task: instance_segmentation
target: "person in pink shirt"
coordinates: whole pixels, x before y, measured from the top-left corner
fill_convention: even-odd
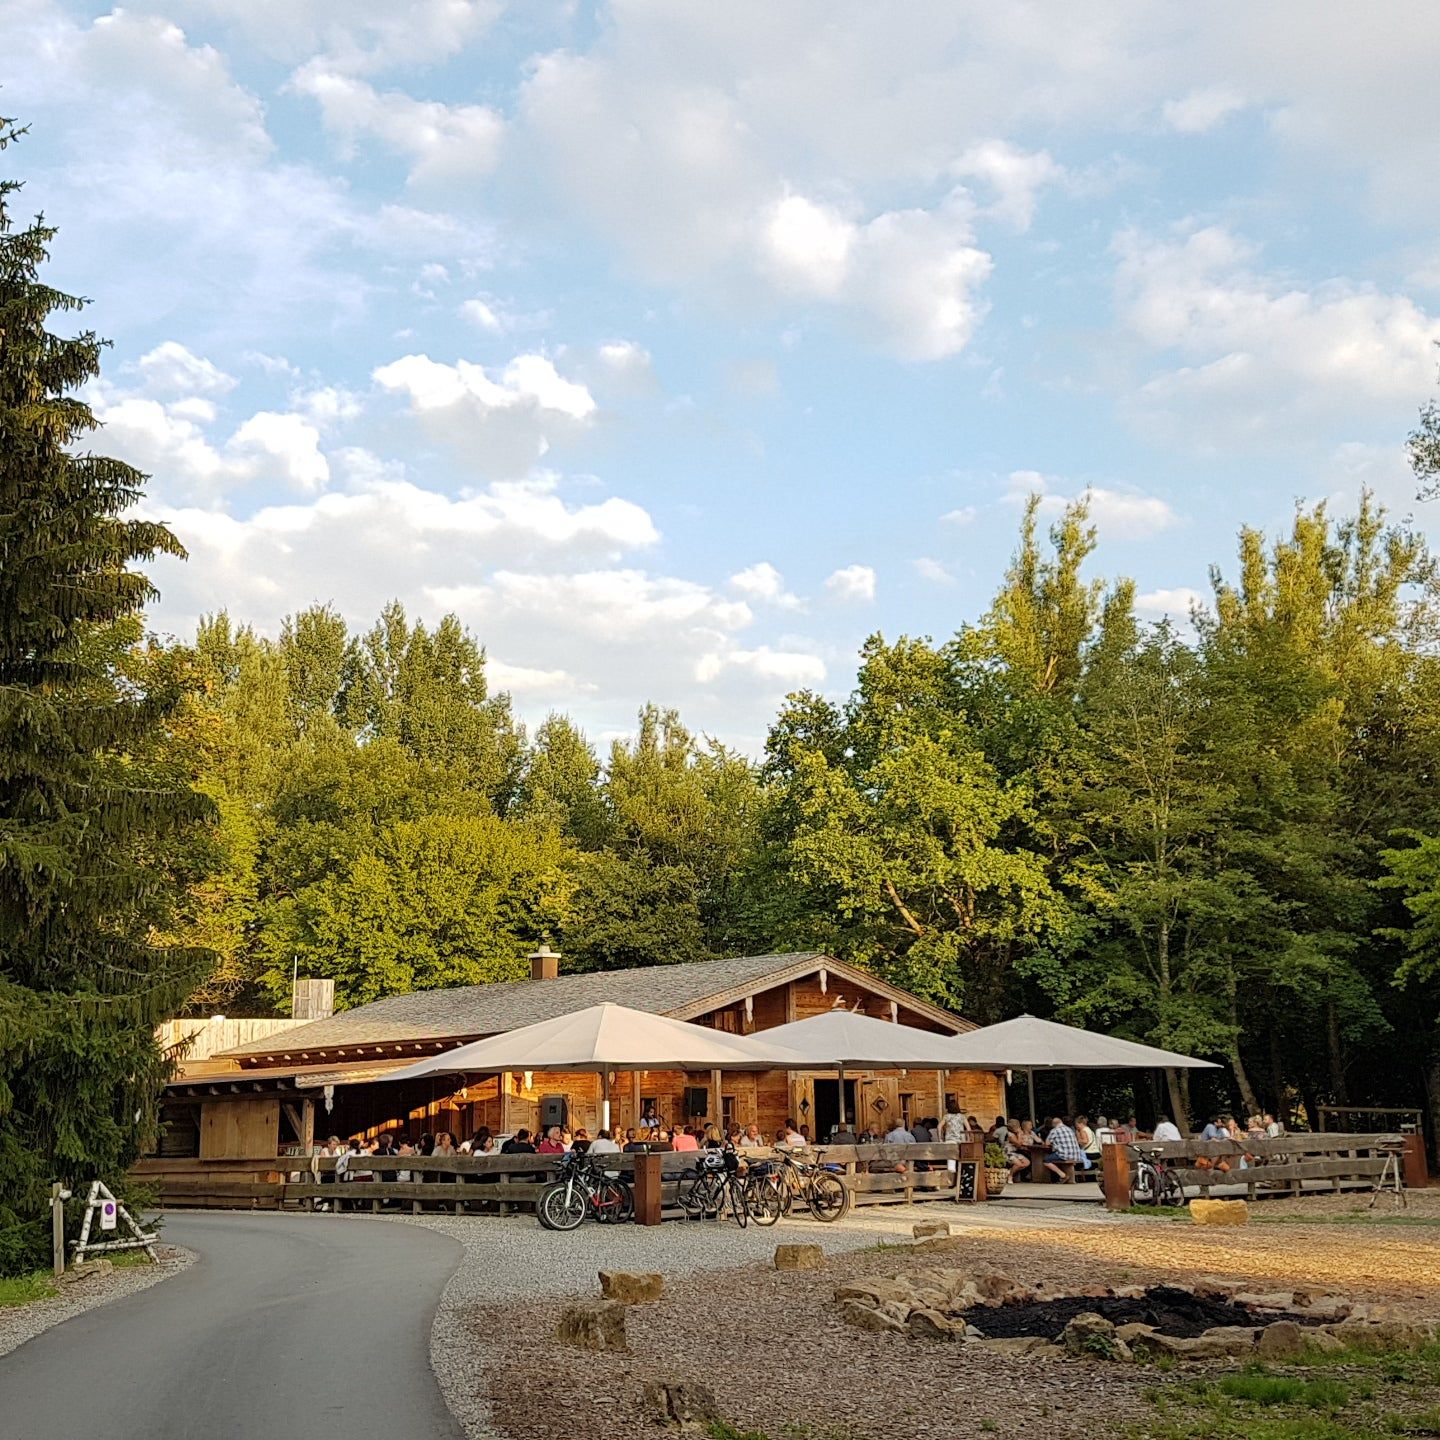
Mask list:
[[[553,1126],[548,1129],[544,1138],[537,1147],[537,1153],[542,1154],[556,1155],[565,1153],[565,1148],[562,1137],[561,1127]]]
[[[699,1143],[692,1130],[686,1129],[677,1129],[673,1137],[672,1143],[674,1151],[698,1151]]]

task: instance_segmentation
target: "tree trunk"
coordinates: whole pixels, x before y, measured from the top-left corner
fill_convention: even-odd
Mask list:
[[[1329,1073],[1332,1104],[1347,1105],[1349,1101],[1346,1081],[1338,1012],[1332,1000],[1326,1008]]]
[[[1067,1115],[1072,1123],[1079,1109],[1075,1073],[1073,1069],[1067,1068],[1064,1073],[1065,1095],[1065,1106]]]
[[[1235,977],[1232,972],[1227,977],[1228,1000],[1231,1026],[1227,1049],[1234,1073],[1246,1119],[1259,1113],[1260,1107],[1247,1073],[1240,1053],[1237,990]]]
[[[1428,1101],[1430,1133],[1436,1167],[1440,1169],[1440,1055],[1436,1055],[1431,1061],[1425,1073],[1425,1083]]]
[[[1189,1124],[1188,1109],[1181,1089],[1179,1072],[1173,1068],[1166,1068],[1165,1074],[1172,1112],[1171,1118],[1184,1135],[1189,1133]]]
[[[1269,1063],[1273,1113],[1282,1123],[1289,1124],[1291,1118],[1286,1101],[1287,1092],[1284,1081],[1283,1058],[1281,1049],[1278,1029],[1272,1025],[1269,1031]]]

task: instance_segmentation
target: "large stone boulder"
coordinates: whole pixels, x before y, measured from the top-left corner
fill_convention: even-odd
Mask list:
[[[1196,1199],[1190,1202],[1190,1215],[1193,1223],[1204,1225],[1233,1226],[1245,1225],[1248,1220],[1248,1203],[1243,1200],[1216,1200]]]
[[[663,1296],[665,1282],[662,1274],[653,1272],[630,1272],[607,1270],[599,1270],[598,1275],[602,1294],[605,1298],[627,1304],[643,1303],[658,1300]]]
[[[807,1270],[820,1268],[823,1262],[824,1254],[822,1247],[817,1244],[781,1244],[776,1246],[774,1254],[774,1267],[778,1270]]]
[[[910,1312],[907,1322],[907,1328],[912,1335],[927,1339],[953,1340],[964,1335],[964,1322],[954,1322],[942,1313],[930,1308],[918,1308]]]
[[[908,1304],[914,1300],[915,1288],[903,1277],[873,1277],[869,1279],[848,1283],[837,1288],[833,1297],[838,1301],[857,1300],[875,1307],[887,1301],[896,1301]]]
[[[625,1326],[627,1306],[615,1300],[602,1300],[572,1305],[562,1312],[555,1336],[559,1342],[594,1351],[624,1351],[628,1349]]]
[[[1263,1359],[1285,1359],[1301,1355],[1306,1348],[1306,1330],[1293,1320],[1277,1320],[1263,1327],[1256,1343],[1256,1355]]]
[[[913,1237],[917,1240],[921,1240],[938,1237],[947,1237],[951,1234],[949,1223],[944,1221],[927,1221],[915,1223],[912,1228]]]
[[[1427,1324],[1398,1320],[1357,1320],[1353,1318],[1326,1328],[1348,1347],[1374,1352],[1390,1350],[1418,1350],[1431,1341],[1434,1335],[1433,1327]]]

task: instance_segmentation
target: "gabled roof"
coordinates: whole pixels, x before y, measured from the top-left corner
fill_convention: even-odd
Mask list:
[[[825,968],[838,977],[895,1001],[953,1032],[972,1029],[972,1025],[856,968],[814,951],[672,964],[412,992],[386,998],[265,1039],[256,1040],[223,1052],[224,1058],[240,1060],[284,1053],[292,1056],[350,1046],[419,1041],[464,1041],[499,1033],[606,1002],[686,1020],[754,993]]]

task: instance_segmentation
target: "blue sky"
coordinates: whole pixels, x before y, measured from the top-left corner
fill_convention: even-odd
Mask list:
[[[479,637],[524,717],[568,710],[598,739],[627,730],[646,698],[677,705],[692,725],[753,749],[788,689],[849,690],[857,646],[869,632],[945,635],[983,609],[1011,552],[1022,498],[1038,488],[1049,511],[1088,489],[1101,538],[1095,573],[1132,575],[1145,615],[1185,614],[1242,523],[1281,528],[1299,497],[1348,507],[1363,485],[1434,534],[1437,509],[1415,505],[1403,438],[1434,388],[1440,317],[1440,17],[1431,4],[1172,7],[851,3],[549,3],[545,0],[142,0],[122,10],[47,0],[0,0],[0,107],[33,127],[5,167],[28,181],[23,201],[61,226],[50,280],[95,299],[87,321],[115,342],[93,399],[108,448],[154,474],[146,509],[170,520],[193,558],[159,566],[156,626],[182,635],[218,607],[273,634],[287,611],[322,600],[363,624],[393,595],[422,617],[454,609]]]

